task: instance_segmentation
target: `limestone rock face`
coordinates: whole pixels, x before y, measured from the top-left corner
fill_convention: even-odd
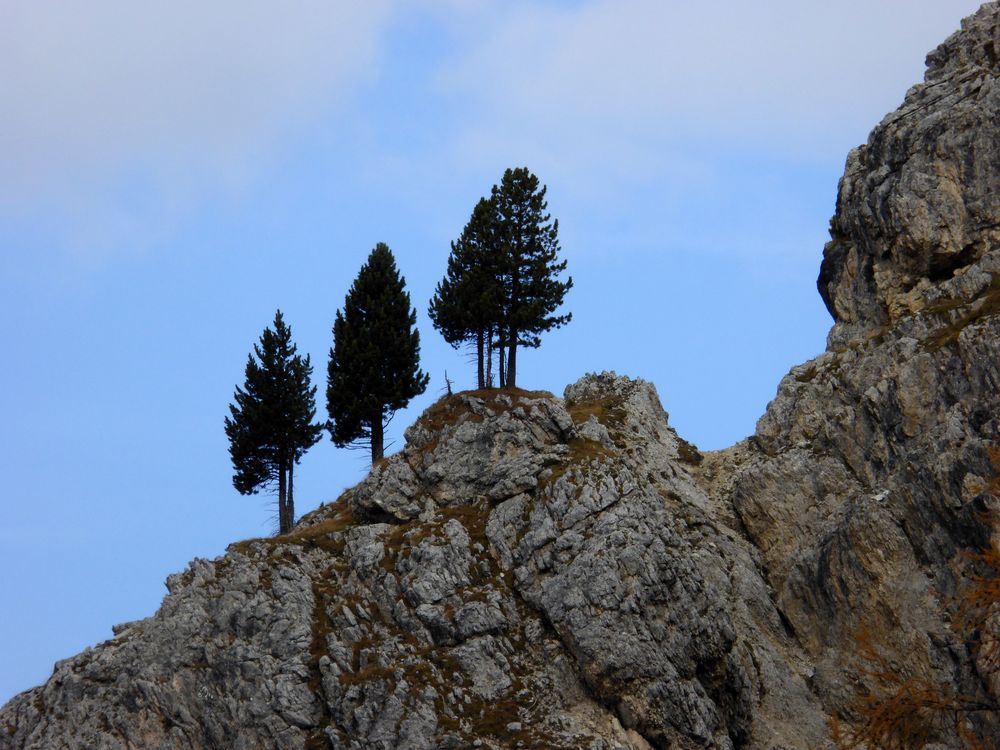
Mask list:
[[[866,683],[859,672],[857,634],[874,633],[879,648],[908,675],[951,692],[996,701],[997,683],[950,625],[958,571],[998,530],[984,516],[997,502],[982,489],[995,472],[987,452],[1000,438],[1000,115],[1000,66],[995,51],[1000,43],[1000,5],[989,2],[929,57],[925,83],[910,90],[900,110],[885,117],[864,145],[850,154],[819,279],[820,290],[835,320],[824,355],[790,371],[749,441],[711,457],[710,487],[720,506],[732,506],[748,539],[760,552],[777,608],[816,670],[809,686],[830,711],[839,711]],[[999,736],[996,711],[978,714],[988,736]],[[946,747],[955,742],[954,726],[939,739]]]
[[[976,297],[991,280],[981,272],[981,263],[1000,239],[1000,191],[995,190],[1000,178],[1000,156],[996,120],[1000,105],[999,30],[996,3],[988,3],[976,14],[963,22],[963,28],[928,55],[925,82],[910,89],[901,108],[890,114],[872,131],[867,143],[851,151],[840,186],[837,207],[818,282],[820,292],[836,323],[830,335],[830,346],[842,346],[871,334],[944,299]],[[947,279],[956,282],[942,290],[939,283]]]
[[[815,746],[825,734],[824,713],[805,683],[809,665],[783,627],[752,545],[712,516],[710,500],[690,474],[699,454],[676,437],[651,384],[607,374],[587,376],[567,389],[566,400],[527,391],[460,394],[432,406],[408,432],[408,444],[338,502],[306,516],[289,535],[235,544],[222,559],[196,562],[168,582],[170,593],[154,618],[124,626],[114,639],[59,665],[48,684],[18,697],[3,710],[3,747],[248,747],[420,748],[457,747],[649,748],[670,747]]]
[[[0,748],[380,748],[797,749],[830,748],[829,718],[851,719],[849,705],[869,680],[859,666],[858,632],[872,633],[879,651],[913,678],[987,702],[1000,699],[1000,682],[949,624],[963,565],[996,533],[983,513],[998,503],[983,488],[995,473],[987,451],[1000,440],[1000,92],[996,79],[1000,6],[990,2],[928,58],[928,76],[849,158],[818,284],[835,321],[825,354],[789,372],[750,439],[723,451],[703,454],[675,434],[651,383],[610,374],[587,375],[557,396],[516,390],[456,394],[433,405],[406,433],[406,446],[340,499],[308,515],[288,535],[236,543],[216,561],[199,560],[168,580],[169,593],[154,617],[116,627],[114,638],[58,665],[48,683],[18,696],[0,710]],[[980,712],[967,720],[983,736],[1000,736],[996,712]],[[944,726],[935,747],[959,747],[955,726]]]

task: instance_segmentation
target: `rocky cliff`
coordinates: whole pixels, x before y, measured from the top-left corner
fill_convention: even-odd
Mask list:
[[[950,626],[949,610],[965,552],[982,549],[994,531],[984,514],[995,502],[983,489],[994,472],[986,450],[1000,439],[1000,65],[1000,6],[990,2],[929,57],[926,78],[848,159],[818,285],[835,321],[824,355],[789,372],[751,438],[729,449],[702,455],[672,431],[652,384],[608,374],[589,375],[567,388],[563,397],[519,391],[457,394],[431,407],[406,433],[406,446],[336,502],[305,517],[289,535],[234,544],[216,561],[199,560],[168,580],[169,593],[155,617],[117,627],[115,638],[57,665],[48,683],[16,697],[0,711],[0,748],[592,748],[819,748],[829,746],[829,717],[844,714],[867,680],[858,663],[858,631],[865,627],[888,660],[912,676],[988,702],[1000,698],[997,676]],[[982,711],[962,719],[985,736],[1000,736],[996,712]],[[954,726],[942,726],[936,740],[942,748],[958,745]]]

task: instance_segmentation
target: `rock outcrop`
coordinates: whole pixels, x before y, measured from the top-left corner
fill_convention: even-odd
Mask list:
[[[826,247],[817,287],[836,322],[828,338],[831,348],[856,343],[927,309],[977,298],[990,287],[995,261],[989,261],[1000,237],[1000,192],[996,189],[1000,166],[1000,148],[997,143],[997,114],[1000,109],[997,15],[996,3],[987,3],[978,13],[963,22],[963,28],[928,55],[925,82],[910,89],[901,108],[883,118],[864,145],[851,151],[840,185],[836,214],[831,223],[831,240]]]
[[[376,466],[367,479],[335,503],[305,517],[290,535],[238,543],[217,561],[197,561],[167,582],[170,592],[157,616],[122,627],[116,638],[58,666],[49,684],[18,697],[4,712],[10,747],[43,747],[61,740],[74,747],[296,747],[377,748],[488,747],[638,748],[669,746],[815,745],[825,733],[822,710],[806,684],[808,665],[783,627],[752,545],[713,516],[711,500],[690,473],[700,455],[673,433],[651,384],[608,375],[587,376],[566,390],[566,399],[520,391],[460,394],[437,403],[407,433],[407,447]],[[781,715],[787,706],[800,709],[793,722]]]
[[[928,76],[849,158],[819,278],[820,291],[835,320],[824,355],[789,372],[751,438],[727,450],[702,454],[672,431],[652,384],[609,374],[585,376],[563,395],[501,390],[459,394],[436,403],[407,431],[405,449],[379,463],[361,484],[306,517],[287,535],[235,544],[216,561],[199,560],[168,580],[169,594],[154,617],[115,628],[116,637],[58,665],[48,683],[15,697],[0,713],[0,748],[577,748],[631,750],[653,748],[819,748],[831,746],[828,721],[836,714],[851,722],[850,701],[865,687],[856,636],[864,628],[888,660],[918,679],[988,702],[1000,699],[997,676],[949,625],[949,609],[967,553],[982,548],[995,531],[983,514],[997,503],[983,488],[995,472],[987,452],[1000,438],[1000,87],[1000,6],[990,2],[928,58]],[[962,719],[983,736],[1000,736],[996,712],[982,711]],[[940,727],[938,747],[958,747],[955,726]]]

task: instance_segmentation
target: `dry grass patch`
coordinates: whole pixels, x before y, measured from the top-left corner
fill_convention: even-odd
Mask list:
[[[477,505],[455,505],[441,508],[438,513],[442,527],[448,520],[456,519],[464,526],[471,540],[485,545],[487,543],[486,528],[491,508]]]
[[[565,403],[566,408],[575,424],[583,424],[593,416],[600,423],[610,430],[619,427],[626,417],[622,396],[613,395],[599,399],[576,402],[569,398]]]
[[[564,476],[574,467],[583,468],[588,466],[595,462],[609,459],[613,454],[613,450],[608,448],[600,442],[584,438],[575,437],[568,441],[569,453],[564,460],[550,468],[548,473],[539,483],[539,490],[544,490],[552,486],[559,479]]]
[[[485,389],[466,391],[443,397],[427,409],[417,421],[417,424],[433,432],[437,432],[445,427],[459,423],[464,414],[469,421],[481,422],[483,417],[470,412],[464,399],[472,397],[482,400],[485,407],[496,414],[507,412],[518,406],[518,402],[528,399],[555,399],[554,395],[547,391],[530,391],[518,388],[505,388],[501,389]]]
[[[437,536],[443,536],[443,527],[450,519],[456,519],[463,525],[472,542],[478,542],[484,546],[488,545],[486,530],[489,514],[491,509],[484,500],[476,504],[464,504],[440,507],[431,521],[414,520],[394,526],[382,536],[385,547],[385,554],[381,562],[382,569],[394,574],[397,560],[402,556],[408,556],[411,551],[426,539]]]
[[[704,456],[694,445],[675,434],[678,444],[678,453],[679,459],[683,462],[694,465],[698,465],[702,463]]]
[[[296,529],[286,534],[272,537],[253,538],[230,544],[227,550],[249,555],[251,545],[262,544],[271,549],[283,545],[291,545],[307,548],[317,547],[338,555],[343,551],[344,541],[331,536],[362,524],[355,516],[351,503],[339,500],[335,505],[339,506],[332,516],[313,525]]]

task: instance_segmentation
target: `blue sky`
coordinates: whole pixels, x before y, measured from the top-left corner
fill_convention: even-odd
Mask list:
[[[215,557],[232,541],[272,531],[273,499],[234,491],[222,422],[251,346],[280,306],[302,352],[311,354],[321,395],[334,315],[361,264],[379,240],[393,248],[418,312],[429,390],[394,420],[387,434],[399,449],[402,429],[441,394],[445,370],[460,388],[472,386],[472,368],[431,329],[425,308],[471,208],[509,166],[527,165],[545,184],[575,286],[566,299],[574,321],[519,358],[519,384],[557,392],[587,371],[611,369],[653,381],[679,433],[704,449],[722,448],[750,434],[787,368],[822,352],[830,321],[814,286],[845,156],[923,75],[923,57],[979,5],[961,0],[870,0],[689,3],[671,0],[552,2],[428,0],[349,2],[239,2],[79,1],[0,4],[0,303],[6,329],[0,446],[6,480],[0,525],[0,702],[48,677],[53,662],[109,637],[111,624],[152,615],[163,595],[162,580],[195,556]],[[306,512],[358,481],[366,471],[364,451],[339,451],[326,439],[309,453],[296,474],[297,510]]]

